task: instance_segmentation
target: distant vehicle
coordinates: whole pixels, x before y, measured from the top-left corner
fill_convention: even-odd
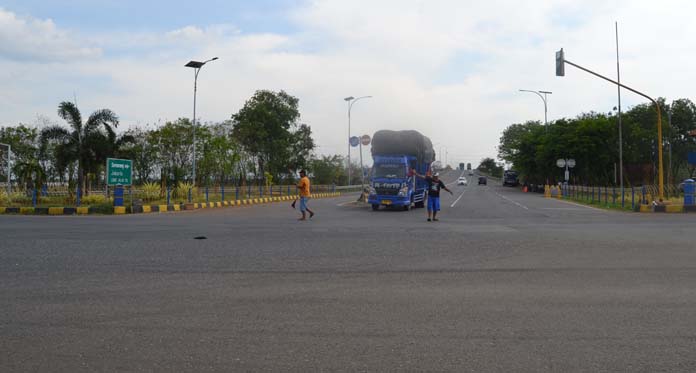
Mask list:
[[[512,186],[514,187],[519,185],[518,173],[516,171],[510,170],[506,170],[505,172],[504,170],[503,181],[503,186]]]
[[[473,170],[469,170],[469,171],[468,175],[471,176],[475,175],[474,174]]]
[[[468,185],[468,180],[463,176],[462,176],[458,178],[457,184],[460,185]]]
[[[478,179],[478,185],[487,185],[487,178],[484,176],[480,176]]]

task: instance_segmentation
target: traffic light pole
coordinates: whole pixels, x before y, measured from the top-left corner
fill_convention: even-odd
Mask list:
[[[663,161],[662,128],[661,111],[658,102],[651,97],[643,93],[625,85],[574,63],[565,59],[561,49],[560,56],[560,62],[559,59],[559,55],[557,52],[557,63],[562,63],[570,65],[614,84],[620,87],[630,91],[651,101],[654,105],[657,113],[658,161],[659,173],[658,177],[659,187],[659,201],[664,202],[664,189],[663,166]],[[558,65],[557,68],[557,75],[564,76],[564,69],[559,70],[563,73],[559,74]]]

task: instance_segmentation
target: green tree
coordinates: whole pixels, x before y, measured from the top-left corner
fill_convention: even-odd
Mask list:
[[[261,176],[268,172],[278,179],[290,169],[295,170],[306,165],[311,151],[314,147],[310,127],[305,125],[298,125],[300,114],[298,108],[299,100],[283,91],[277,92],[265,90],[259,90],[248,100],[238,113],[233,115],[233,135],[250,155],[254,157],[258,166],[257,175]]]
[[[481,160],[477,170],[488,173],[494,177],[502,177],[503,167],[497,164],[493,158],[488,157]]]
[[[323,184],[327,185],[334,184],[340,184],[345,178],[345,158],[338,155],[333,155],[329,156],[322,156],[318,158],[313,158],[310,162],[309,168],[313,178],[313,182],[317,184]]]
[[[57,114],[68,123],[69,129],[59,126],[52,126],[41,130],[41,141],[44,146],[51,140],[56,142],[54,154],[59,169],[63,169],[72,162],[77,162],[77,177],[81,194],[85,189],[85,172],[91,172],[96,173],[100,165],[104,163],[106,158],[114,153],[111,144],[115,144],[117,137],[114,130],[118,125],[118,118],[115,113],[108,109],[98,110],[90,115],[86,122],[82,122],[81,114],[77,107],[71,102],[62,102],[59,106]]]

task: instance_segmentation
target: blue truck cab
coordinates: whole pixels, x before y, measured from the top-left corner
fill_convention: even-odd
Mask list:
[[[420,174],[424,175],[430,171],[430,163],[420,162],[414,155],[397,154],[381,155],[373,154],[373,165],[369,188],[368,204],[371,204],[373,210],[378,210],[380,206],[393,206],[408,210],[413,206],[418,207],[424,207],[427,186],[425,180],[416,177],[410,170],[414,169]]]

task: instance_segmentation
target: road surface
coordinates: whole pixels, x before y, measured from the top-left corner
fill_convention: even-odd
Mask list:
[[[149,215],[80,217],[0,216],[0,371],[334,371],[696,371],[696,252],[694,215],[635,214],[599,210],[505,188],[492,181],[486,186],[450,186],[455,196],[443,192],[441,222],[426,222],[426,211],[376,211],[350,203],[355,196],[310,201],[317,214],[313,221],[299,222],[289,203]],[[449,183],[459,175],[449,174],[444,178]]]

